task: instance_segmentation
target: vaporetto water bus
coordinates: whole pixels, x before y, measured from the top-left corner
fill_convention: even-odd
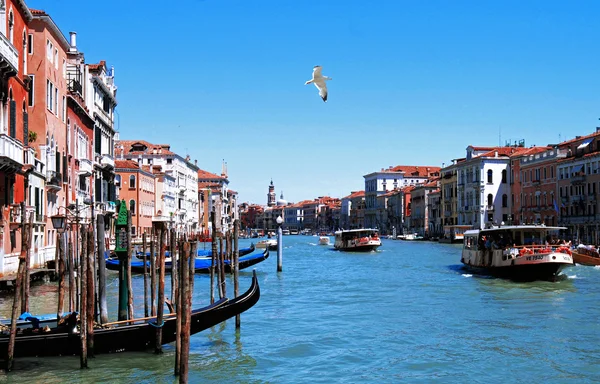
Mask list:
[[[519,225],[515,226],[501,226],[477,230],[465,231],[461,261],[466,267],[478,273],[483,273],[511,279],[528,281],[537,280],[547,280],[554,281],[564,268],[574,265],[570,247],[564,244],[559,244],[560,233],[568,228],[562,227],[553,227],[542,225]]]

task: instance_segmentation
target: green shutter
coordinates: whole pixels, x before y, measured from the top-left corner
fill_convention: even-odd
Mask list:
[[[16,103],[13,99],[10,102],[10,136],[14,138],[16,138]]]

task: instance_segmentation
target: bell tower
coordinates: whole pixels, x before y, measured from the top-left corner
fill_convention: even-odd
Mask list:
[[[269,191],[267,195],[267,206],[271,207],[276,205],[276,198],[275,189],[272,179],[269,186]]]

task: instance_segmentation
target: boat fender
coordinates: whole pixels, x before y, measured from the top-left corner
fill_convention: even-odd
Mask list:
[[[156,328],[162,328],[164,326],[165,322],[163,320],[162,323],[159,325],[158,326],[155,322],[149,321],[148,324]]]

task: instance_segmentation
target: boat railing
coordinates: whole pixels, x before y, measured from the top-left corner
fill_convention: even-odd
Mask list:
[[[515,250],[519,253],[515,255],[519,257],[523,256],[536,254],[559,253],[563,253],[571,255],[571,250],[569,246],[565,244],[557,245],[532,244],[530,245],[523,245],[508,247],[512,250]],[[508,252],[512,254],[515,254],[515,252]]]

